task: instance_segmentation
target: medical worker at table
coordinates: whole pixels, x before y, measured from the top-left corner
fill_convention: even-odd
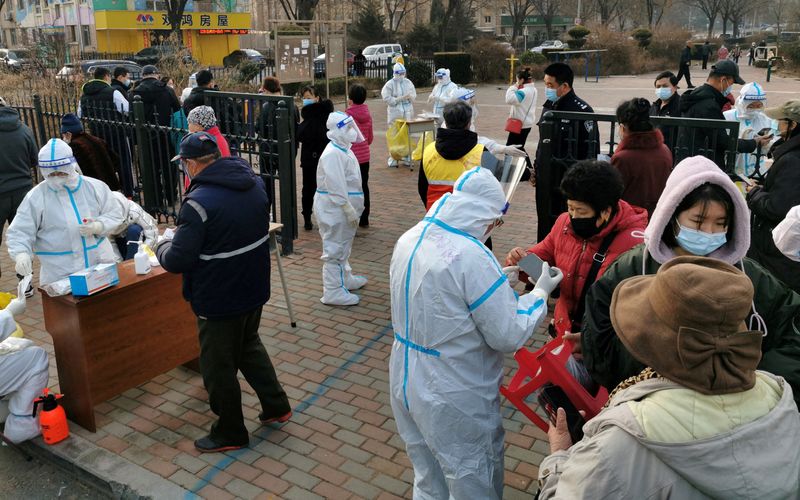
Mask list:
[[[504,355],[522,347],[547,314],[547,298],[564,275],[553,267],[555,277],[546,263],[532,293],[518,297],[496,259],[483,243],[502,216],[506,203],[501,185],[486,168],[476,167],[465,172],[458,178],[452,193],[447,193],[434,203],[423,220],[400,237],[395,247],[390,266],[391,312],[395,338],[390,359],[390,400],[397,426],[414,469],[414,499],[501,499],[503,495],[504,460],[503,451],[504,434],[500,409],[499,387],[502,379]]]
[[[332,112],[325,123],[328,129],[327,135],[330,141],[321,154],[317,171],[317,188],[314,198],[313,212],[316,216],[322,241],[322,262],[323,295],[321,302],[328,305],[354,305],[359,303],[359,296],[350,292],[366,285],[368,278],[353,275],[349,260],[358,222],[364,207],[364,201],[359,164],[350,146],[354,143],[365,140],[353,118],[342,112]]]
[[[15,260],[17,275],[26,276],[32,273],[32,255],[37,255],[41,263],[40,284],[45,285],[64,279],[70,274],[85,269],[102,262],[113,262],[117,260],[107,236],[125,220],[120,204],[116,202],[109,187],[99,180],[79,174],[78,165],[68,144],[60,139],[53,138],[39,151],[38,160],[39,172],[44,180],[27,193],[19,207],[16,215],[8,230],[7,244],[10,257]]]
[[[397,120],[402,120],[409,121],[414,117],[413,102],[417,96],[415,86],[406,76],[406,70],[403,64],[397,62],[393,67],[393,76],[383,87],[381,93],[382,100],[387,103],[387,122],[390,127]],[[390,157],[387,162],[390,167],[397,167],[399,162]],[[403,161],[410,162],[410,157],[406,157]]]
[[[12,300],[6,308],[0,311],[0,396],[6,396],[0,405],[7,406],[8,413],[5,419],[4,436],[15,444],[35,437],[40,434],[39,418],[32,416],[33,402],[42,392],[48,381],[48,357],[46,351],[27,339],[14,339],[6,340],[16,329],[14,315],[20,315],[25,311],[26,305],[24,294]],[[5,407],[0,412],[5,414]]]

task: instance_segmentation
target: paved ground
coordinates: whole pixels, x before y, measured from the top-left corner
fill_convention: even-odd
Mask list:
[[[385,109],[379,101],[371,101],[376,134],[370,178],[373,205],[370,228],[358,232],[351,261],[356,272],[369,276],[370,284],[361,292],[362,304],[349,308],[331,308],[321,304],[319,233],[302,231],[294,254],[284,259],[299,327],[290,328],[277,278],[273,280],[273,297],[263,314],[260,333],[295,409],[293,420],[280,427],[258,427],[258,400],[243,381],[245,415],[252,433],[250,449],[224,454],[198,454],[191,442],[204,434],[212,419],[200,375],[179,367],[96,407],[98,430],[94,435],[73,424],[72,431],[80,438],[137,465],[192,494],[207,498],[410,498],[413,474],[393,422],[388,393],[388,360],[392,338],[389,308],[388,265],[395,240],[424,215],[416,190],[416,172],[385,168]],[[506,436],[505,498],[532,498],[538,465],[548,451],[545,435],[506,402],[502,403]],[[576,81],[576,90],[600,112],[611,112],[620,101],[640,95],[652,100],[652,76],[604,78],[599,84]],[[531,243],[536,233],[532,187],[522,186],[504,226],[494,233],[495,253],[503,256],[511,247]],[[485,86],[478,89],[479,133],[503,140],[507,106],[501,103],[505,87]],[[21,322],[28,336],[41,343],[52,354],[52,342],[44,327],[39,295],[35,296]],[[765,85],[772,105],[796,96],[796,81],[777,78]],[[13,265],[5,252],[0,252],[3,275],[0,290],[14,289]],[[745,79],[764,78],[764,71],[744,69]],[[51,356],[51,386],[58,387],[55,358]],[[416,110],[423,111],[426,94],[419,95]],[[536,144],[535,130],[528,142],[530,152]],[[515,365],[510,355],[506,364],[507,373]],[[544,95],[538,82],[540,105]]]

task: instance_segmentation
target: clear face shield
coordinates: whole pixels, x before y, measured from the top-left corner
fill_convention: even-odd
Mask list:
[[[505,203],[501,211],[501,216],[496,219],[487,229],[483,239],[486,240],[492,231],[504,224],[504,217],[510,208],[511,200],[516,190],[527,167],[526,158],[521,157],[514,163],[504,167],[500,180],[501,186],[505,195]]]
[[[436,71],[435,76],[437,82],[441,82],[444,77],[446,76],[446,72],[443,70],[441,69]]]
[[[341,137],[346,142],[350,144],[357,143],[365,141],[365,139],[359,128],[355,122],[352,116],[347,116],[347,117],[336,123],[337,136]]]
[[[395,80],[402,80],[406,75],[406,71],[404,70],[394,70],[393,72],[393,76]]]
[[[70,157],[52,161],[40,161],[38,167],[41,175],[45,181],[55,186],[59,187],[66,184],[77,176],[77,172],[75,166],[76,161],[74,157]]]

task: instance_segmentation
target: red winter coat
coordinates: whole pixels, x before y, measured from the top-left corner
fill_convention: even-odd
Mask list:
[[[372,120],[367,104],[353,104],[347,108],[346,113],[353,117],[361,132],[365,139],[364,141],[352,144],[351,148],[359,163],[369,163],[370,159],[370,146],[373,140],[373,129]]]
[[[647,132],[627,133],[620,143],[611,159],[611,163],[618,169],[623,178],[624,188],[621,198],[632,205],[644,208],[651,214],[660,198],[672,169],[672,153],[664,143],[663,135],[659,129]]]
[[[606,235],[613,231],[618,232],[607,251],[606,257],[597,274],[598,279],[618,256],[643,242],[643,233],[648,221],[646,211],[641,208],[632,206],[620,199],[617,211],[608,224],[601,232],[586,241],[579,237],[572,230],[568,213],[562,213],[556,221],[553,228],[546,238],[528,250],[528,253],[534,253],[549,264],[562,270],[564,274],[560,287],[560,295],[554,309],[554,324],[559,337],[566,331],[574,333],[571,316],[575,311],[593,261],[594,256]]]

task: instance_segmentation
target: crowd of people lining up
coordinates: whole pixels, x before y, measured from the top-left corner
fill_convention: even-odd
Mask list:
[[[584,387],[595,393],[602,387],[611,395],[603,410],[583,426],[582,439],[573,443],[564,408],[554,409],[549,435],[551,453],[539,467],[540,498],[795,498],[800,488],[800,423],[795,394],[800,388],[800,207],[800,141],[800,100],[767,109],[765,88],[756,82],[746,83],[733,60],[714,63],[705,84],[678,95],[678,76],[666,71],[655,78],[655,101],[634,97],[615,110],[621,139],[609,162],[595,158],[599,129],[592,119],[560,120],[551,158],[543,158],[541,141],[526,174],[536,189],[537,243],[509,250],[502,265],[491,251],[491,235],[509,209],[511,193],[497,178],[511,157],[521,157],[536,115],[552,110],[591,113],[593,109],[575,94],[571,67],[556,62],[545,69],[543,109],[536,110],[538,92],[529,70],[523,68],[504,96],[511,108],[505,146],[475,132],[478,107],[473,90],[454,85],[443,67],[429,98],[439,127],[435,142],[423,146],[418,188],[427,215],[397,240],[389,270],[394,341],[389,366],[392,411],[414,469],[414,498],[502,498],[504,462],[500,393],[504,356],[523,347],[547,317],[551,298],[555,303],[548,331],[570,350]],[[78,116],[66,115],[62,122],[62,139],[52,139],[39,151],[16,111],[0,102],[0,134],[15,140],[0,153],[3,220],[10,222],[6,243],[19,277],[31,276],[33,255],[41,260],[40,282],[47,285],[95,263],[130,258],[128,242],[146,238],[166,271],[184,274],[184,295],[198,317],[203,377],[217,421],[195,445],[202,452],[233,450],[248,445],[237,375],[240,370],[261,400],[263,425],[289,421],[292,408],[258,335],[258,319],[269,296],[268,195],[251,165],[231,153],[202,94],[214,81],[203,71],[182,103],[156,68],[147,66],[141,84],[128,91],[125,76],[100,72],[85,86],[81,106],[101,98],[123,112],[127,96],[138,94],[153,113],[185,111],[189,129],[170,161],[179,163],[187,181],[176,228],[159,235],[152,218],[126,196],[121,146],[86,133]],[[368,278],[354,274],[349,260],[357,226],[369,226],[368,176],[373,129],[364,86],[350,87],[347,110],[338,111],[312,87],[304,87],[296,134],[303,177],[302,208],[305,230],[317,225],[322,241],[322,303],[337,306],[353,306]],[[12,395],[5,434],[17,442],[38,434],[36,419],[29,416],[32,396],[47,380],[47,356],[35,345],[0,358],[0,392]],[[416,90],[399,62],[381,93],[390,120],[412,118]],[[735,171],[725,171],[727,133],[723,128],[655,127],[651,115],[739,121]],[[26,306],[21,296],[0,314],[1,338]],[[543,262],[539,276],[527,276],[517,264],[532,253]],[[280,96],[280,83],[270,77],[261,90]],[[44,182],[31,186],[31,167],[38,166]],[[698,143],[706,146],[705,157],[690,154]],[[119,236],[116,257],[109,239]],[[742,85],[732,103],[733,85]]]

